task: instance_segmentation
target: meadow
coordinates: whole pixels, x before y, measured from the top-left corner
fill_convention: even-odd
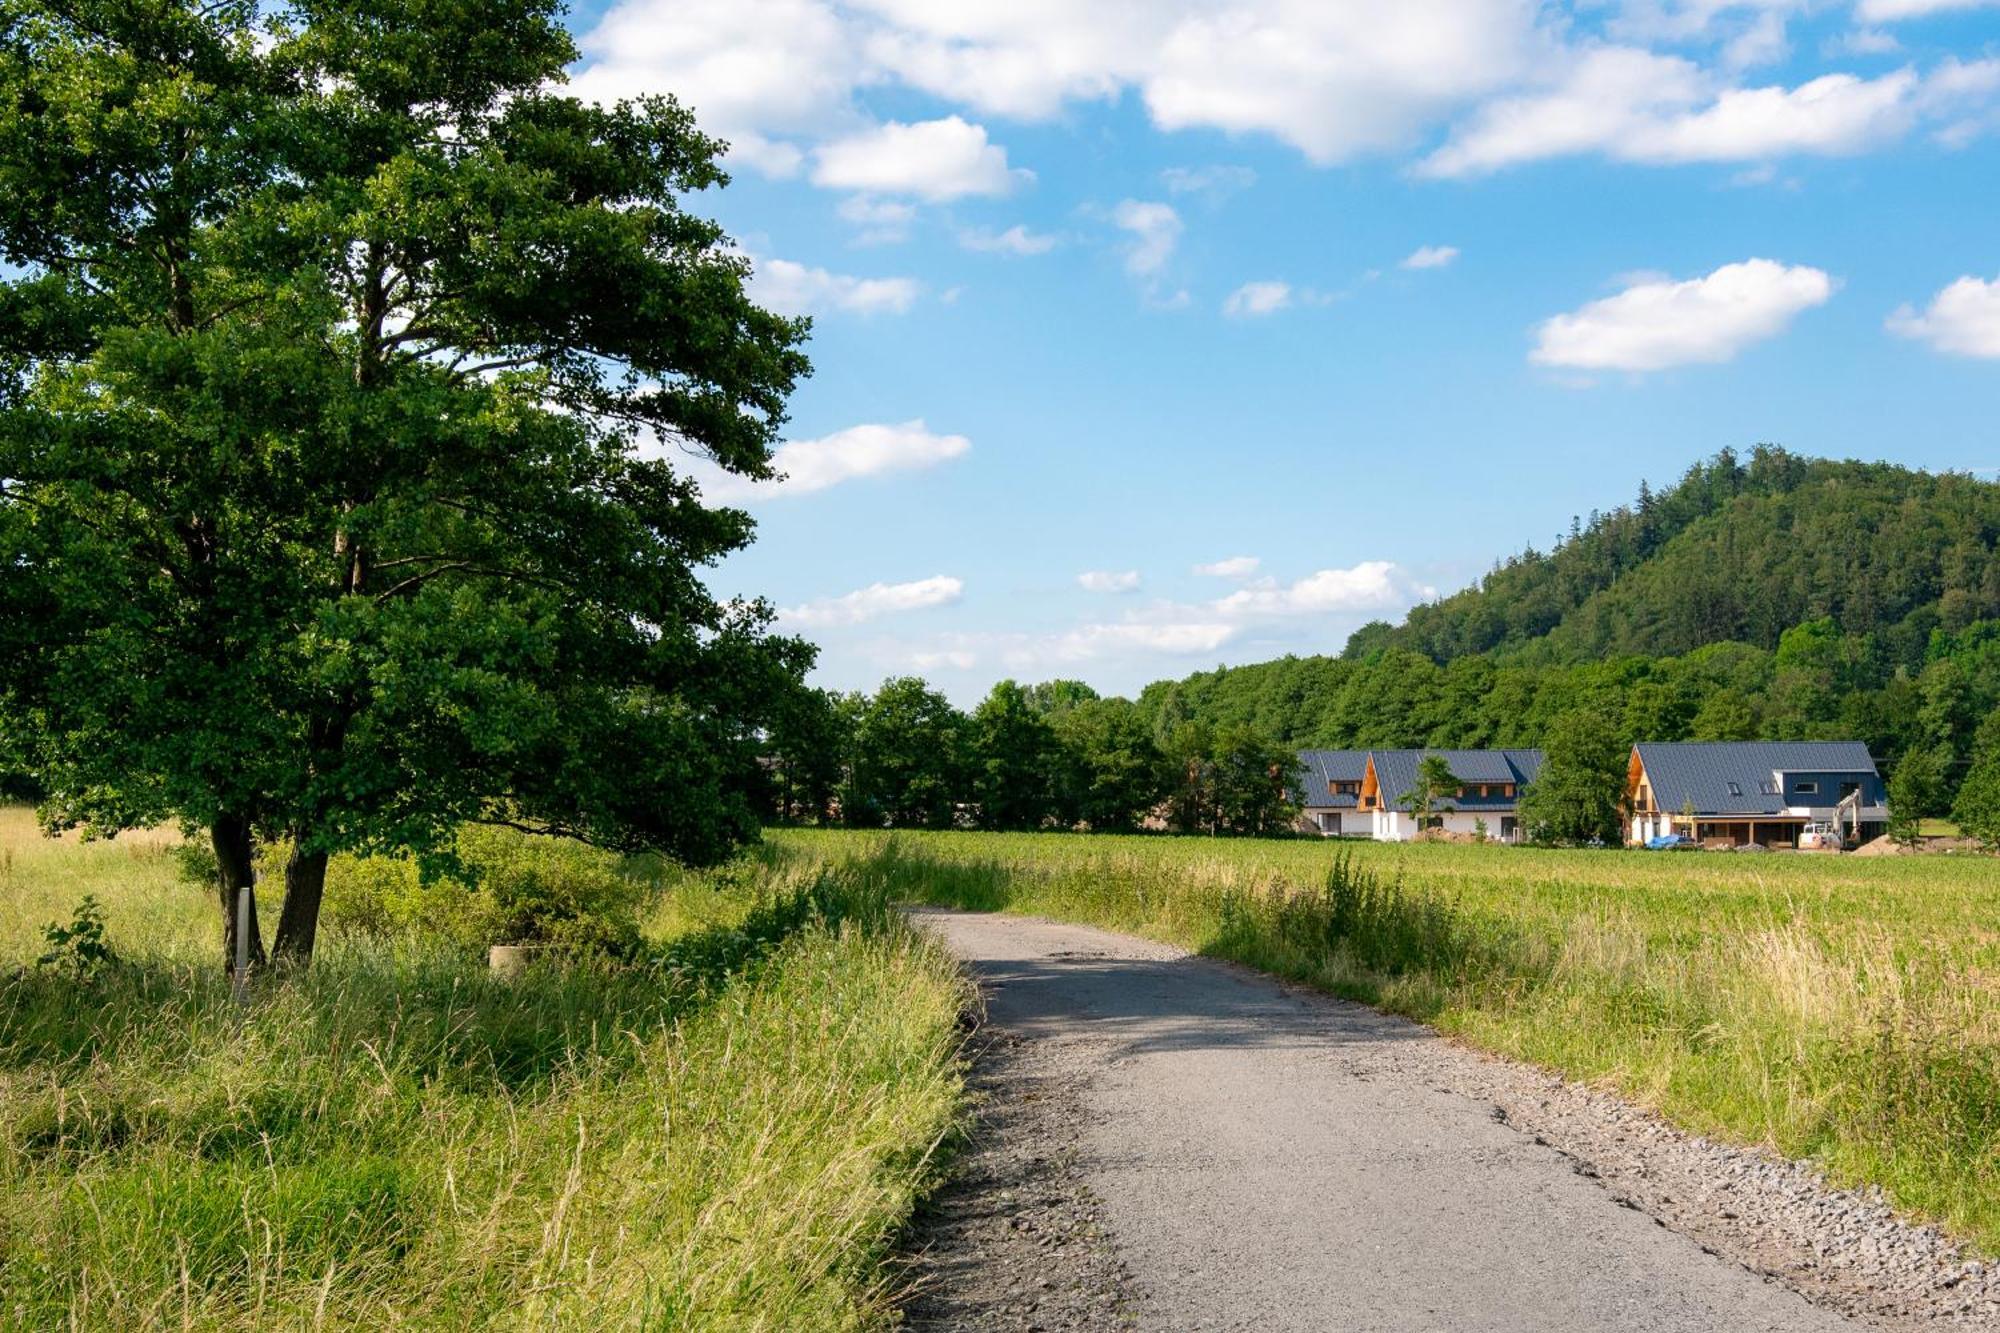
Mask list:
[[[950,960],[906,927],[874,878],[768,853],[701,876],[570,847],[488,843],[478,849],[545,881],[613,886],[637,919],[635,946],[617,963],[579,955],[499,981],[454,927],[481,899],[425,888],[403,863],[342,863],[332,881],[323,952],[306,975],[264,978],[239,1010],[219,969],[211,891],[187,881],[173,836],[51,842],[36,835],[26,811],[0,809],[0,1197],[0,1326],[12,1328],[447,1328],[872,1329],[894,1322],[894,1244],[914,1204],[935,1181],[961,1106],[956,1023],[966,995]],[[69,921],[86,893],[102,904],[111,966],[38,965],[45,924]]]
[[[1471,1044],[1616,1090],[1695,1131],[1815,1161],[1840,1183],[1880,1185],[1910,1216],[1939,1221],[1989,1254],[2000,1253],[2000,860],[1970,856],[1888,857],[1563,851],[1492,846],[951,833],[872,834],[796,829],[771,836],[796,861],[871,867],[895,899],[1040,914],[1133,932],[1239,962],[1413,1016]]]

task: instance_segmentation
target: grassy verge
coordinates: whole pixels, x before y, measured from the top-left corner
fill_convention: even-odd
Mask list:
[[[0,1325],[25,1328],[553,1327],[715,1329],[874,1328],[892,1321],[883,1263],[916,1198],[936,1177],[935,1148],[956,1121],[960,1092],[953,1033],[963,987],[949,961],[889,911],[878,878],[764,857],[710,877],[661,875],[646,912],[649,939],[638,964],[536,968],[511,983],[492,980],[477,955],[420,934],[334,935],[309,975],[270,982],[239,1015],[214,967],[206,896],[176,881],[168,847],[49,845],[0,827],[0,1198]],[[84,891],[106,903],[109,939],[126,961],[83,982],[31,964],[43,921],[64,919]]]
[[[1989,1253],[2000,1253],[2000,862],[1984,859],[1695,856],[1440,845],[1410,846],[1010,835],[786,832],[777,841],[799,861],[847,865],[898,899],[1043,914],[1138,933],[1244,963],[1413,1016],[1481,1046],[1619,1090],[1697,1131],[1816,1160],[1841,1182],[1881,1184],[1909,1212],[1942,1222]]]

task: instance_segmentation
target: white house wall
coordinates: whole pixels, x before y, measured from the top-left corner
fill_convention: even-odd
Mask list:
[[[1512,818],[1511,812],[1458,812],[1438,814],[1438,827],[1446,833],[1476,836],[1483,821],[1487,838],[1500,840],[1503,819]],[[1414,839],[1418,832],[1414,817],[1403,810],[1378,810],[1373,812],[1372,837],[1378,841],[1402,842]]]

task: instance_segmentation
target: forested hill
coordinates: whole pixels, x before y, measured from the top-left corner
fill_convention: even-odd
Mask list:
[[[1745,463],[1728,451],[1694,468],[1674,487],[1582,522],[1550,553],[1526,552],[1502,563],[1476,587],[1415,610],[1402,626],[1372,625],[1354,635],[1341,657],[1294,657],[1149,685],[1139,703],[1158,729],[1181,720],[1246,725],[1283,742],[1324,747],[1540,745],[1555,718],[1582,708],[1604,717],[1624,740],[1858,738],[1888,765],[1921,749],[1954,781],[1987,746],[2000,748],[2000,718],[1979,729],[2000,707],[2000,487],[1958,474],[1934,475],[1886,465],[1808,459],[1761,447]]]
[[[2000,526],[2000,486],[1958,474],[1936,475],[1893,466],[1803,458],[1773,447],[1758,447],[1746,466],[1729,450],[1690,469],[1676,486],[1583,521],[1549,554],[1528,550],[1501,563],[1475,587],[1412,611],[1403,626],[1370,625],[1351,638],[1344,656],[1356,660],[1389,647],[1410,649],[1441,663],[1477,652],[1544,662],[1582,662],[1610,655],[1680,655],[1712,643],[1734,641],[1774,650],[1785,629],[1829,615],[1844,633],[1874,636],[1887,657],[1920,667],[1934,628],[1954,630],[2000,614],[2000,562],[1992,548]]]

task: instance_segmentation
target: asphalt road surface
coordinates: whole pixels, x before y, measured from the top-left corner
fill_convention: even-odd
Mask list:
[[[916,916],[961,955],[986,993],[988,1018],[1073,1075],[1085,1108],[1077,1156],[1117,1253],[1138,1287],[1137,1326],[1177,1330],[1428,1330],[1800,1332],[1860,1328],[1663,1226],[1575,1168],[1575,1162],[1508,1124],[1492,1103],[1450,1090],[1452,1062],[1471,1058],[1418,1025],[1351,1004],[1295,993],[1253,973],[1119,934],[1019,917],[922,910]]]

